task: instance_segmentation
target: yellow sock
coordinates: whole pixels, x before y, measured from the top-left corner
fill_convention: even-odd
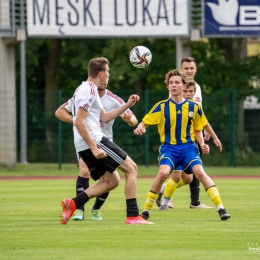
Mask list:
[[[154,203],[156,200],[158,196],[158,194],[153,192],[149,191],[147,195],[147,198],[145,204],[145,208],[146,210],[151,211]]]
[[[209,197],[213,202],[216,206],[218,206],[222,205],[222,202],[220,198],[220,195],[217,188],[215,187],[211,187],[206,190],[206,191]]]
[[[167,182],[165,187],[164,194],[163,193],[164,197],[167,197],[165,198],[170,199],[172,196],[174,192],[178,185],[178,183],[177,183],[173,180],[170,178],[168,182]]]
[[[181,178],[176,188],[179,188],[185,185],[186,185],[186,182],[185,184],[182,178]]]

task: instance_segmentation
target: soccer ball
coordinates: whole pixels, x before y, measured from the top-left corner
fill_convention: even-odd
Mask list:
[[[137,68],[143,68],[147,67],[150,63],[152,59],[152,55],[150,51],[147,47],[143,46],[137,46],[133,48],[130,53],[129,58],[132,65]]]

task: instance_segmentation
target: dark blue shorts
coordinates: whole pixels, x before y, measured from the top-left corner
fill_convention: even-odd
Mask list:
[[[194,143],[190,143],[177,145],[166,144],[166,143],[160,146],[158,161],[159,159],[159,165],[166,165],[170,166],[171,170],[171,171],[176,170],[180,170],[182,169],[185,173],[189,174],[193,173],[192,171],[192,167],[197,164],[202,165],[202,162],[199,153],[198,147]]]

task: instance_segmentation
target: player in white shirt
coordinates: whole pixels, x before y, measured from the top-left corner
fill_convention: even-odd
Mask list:
[[[197,178],[193,174],[193,179],[191,183],[189,184],[190,190],[190,196],[191,200],[190,207],[192,209],[206,209],[213,208],[207,206],[199,201],[200,187],[200,183]],[[181,61],[181,67],[180,69],[185,76],[188,81],[189,79],[193,81],[196,73],[197,72],[197,68],[196,63],[193,57],[183,57]],[[200,85],[196,83],[196,91],[193,100],[202,103],[202,97]],[[164,192],[165,186],[167,184],[163,184],[159,195],[156,201],[157,206],[160,207],[161,205],[161,199]],[[209,140],[210,136],[204,129],[204,139],[205,141]],[[168,205],[170,207],[168,208],[173,208],[173,204],[171,199]],[[200,145],[199,148],[200,150]]]
[[[98,93],[102,104],[105,111],[110,111],[119,107],[125,104],[124,100],[119,97],[107,89],[107,86],[102,85],[98,87]],[[90,176],[88,167],[80,157],[79,153],[77,153],[77,156],[79,164],[79,174],[76,183],[76,194],[79,194],[89,187],[89,180]],[[102,217],[100,209],[105,202],[110,192],[108,192],[96,197],[96,201],[91,209],[92,217],[93,220],[102,220]],[[113,126],[115,119],[113,119],[106,123],[100,121],[100,126],[103,133],[105,137],[106,137],[111,141],[113,141]],[[124,113],[120,115],[123,121],[129,124],[129,126],[135,126],[138,122],[135,116],[131,110],[127,109]],[[84,204],[78,209],[76,210],[72,220],[79,221],[84,220]],[[68,113],[72,113],[72,100],[70,100],[65,103],[61,106],[66,109]]]
[[[137,166],[125,151],[105,137],[100,128],[100,120],[106,123],[117,117],[133,105],[139,100],[139,96],[135,95],[131,95],[126,103],[118,108],[108,112],[105,112],[98,94],[98,90],[97,86],[107,86],[109,79],[109,64],[107,59],[102,57],[90,60],[88,67],[88,80],[82,84],[77,88],[71,101],[73,121],[74,141],[76,150],[88,167],[91,176],[94,180],[101,179],[101,181],[95,183],[72,199],[68,198],[62,200],[61,205],[63,209],[60,220],[60,224],[66,224],[76,210],[86,203],[92,198],[103,194],[117,187],[120,181],[120,177],[116,169],[118,168],[124,172],[125,176],[126,219],[125,224],[154,224],[144,220],[139,216],[139,210],[136,199],[137,181]],[[72,122],[71,117],[64,107],[60,107],[54,114],[63,121],[70,123]]]

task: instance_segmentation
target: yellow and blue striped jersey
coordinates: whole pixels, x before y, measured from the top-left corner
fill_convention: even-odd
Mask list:
[[[142,120],[143,123],[148,126],[151,125],[158,125],[158,130],[160,137],[161,143],[168,143],[174,145],[182,144],[187,143],[193,143],[195,140],[194,130],[201,131],[207,124],[207,119],[204,114],[203,110],[200,104],[196,102],[189,100],[185,99],[184,103],[176,104],[171,98],[161,101],[154,105],[152,109],[146,114]]]

